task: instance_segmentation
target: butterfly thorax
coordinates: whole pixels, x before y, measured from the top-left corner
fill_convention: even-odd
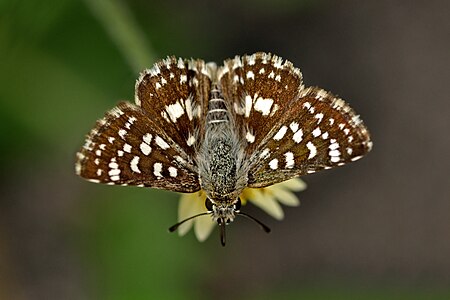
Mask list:
[[[220,219],[228,222],[234,220],[234,208],[240,194],[247,183],[247,173],[244,161],[244,148],[241,144],[238,132],[236,131],[233,120],[225,101],[222,97],[219,89],[213,88],[211,94],[206,121],[204,141],[199,150],[197,160],[199,167],[199,174],[201,186],[213,204],[213,219]]]

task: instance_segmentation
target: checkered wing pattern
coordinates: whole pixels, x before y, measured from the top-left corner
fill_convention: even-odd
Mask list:
[[[125,101],[106,113],[105,117],[97,122],[96,126],[87,137],[85,144],[77,156],[76,170],[77,174],[91,181],[100,183],[124,185],[143,186],[158,188],[182,192],[193,192],[200,189],[198,178],[194,165],[185,151],[152,120],[148,117],[142,109]]]
[[[186,60],[169,57],[155,64],[153,68],[144,71],[136,82],[135,104],[121,103],[98,122],[87,138],[84,146],[78,154],[76,170],[79,175],[92,181],[113,184],[147,186],[182,192],[194,192],[200,189],[199,160],[211,159],[204,153],[200,153],[206,138],[210,138],[206,144],[210,145],[219,134],[211,135],[205,134],[208,128],[224,128],[226,132],[237,132],[238,141],[229,145],[244,145],[245,166],[247,174],[241,174],[234,180],[248,182],[248,187],[263,187],[295,177],[342,165],[360,158],[370,150],[372,145],[368,131],[359,117],[343,100],[319,88],[314,87],[304,88],[301,72],[288,61],[267,53],[257,53],[227,60],[219,69],[212,63],[207,64],[202,60]],[[215,173],[242,167],[231,165],[235,158],[225,159],[213,152],[220,168],[217,172],[206,168],[203,173]],[[237,153],[242,150],[235,148],[229,152]],[[231,135],[224,138],[234,139]]]
[[[360,158],[370,150],[372,145],[368,131],[354,111],[341,99],[319,88],[305,88],[302,83],[302,75],[299,69],[294,68],[291,63],[273,55],[262,53],[257,53],[250,56],[239,57],[226,61],[224,66],[219,71],[219,76],[225,98],[234,110],[236,121],[247,144],[246,154],[251,163],[248,179],[249,187],[263,187],[295,177],[342,165]]]

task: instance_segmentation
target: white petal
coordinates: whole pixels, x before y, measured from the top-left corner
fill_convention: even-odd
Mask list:
[[[299,200],[295,194],[285,189],[277,188],[276,191],[273,191],[273,195],[278,201],[284,205],[291,206],[296,206],[300,205],[300,201]]]
[[[284,218],[284,214],[282,209],[280,205],[275,199],[275,198],[268,193],[264,193],[259,190],[254,189],[253,192],[255,196],[254,198],[250,199],[249,199],[252,203],[260,208],[277,220],[281,220]]]
[[[206,240],[209,236],[214,228],[217,224],[212,219],[210,215],[205,215],[207,216],[202,216],[197,218],[195,221],[194,228],[195,234],[198,240],[198,241],[202,242]]]
[[[190,194],[181,194],[178,210],[178,221],[181,221],[196,214],[200,213],[206,210],[199,196],[199,193],[194,193]],[[195,219],[186,222],[179,226],[177,230],[179,235],[182,236],[186,234],[191,228]]]
[[[290,190],[297,192],[305,190],[307,186],[305,182],[299,178],[292,178],[292,179],[273,185],[275,187],[282,186]]]

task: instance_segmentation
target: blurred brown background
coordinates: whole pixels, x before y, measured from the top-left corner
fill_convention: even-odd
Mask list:
[[[447,90],[450,73],[450,26],[448,1],[356,1],[270,0],[224,1],[75,1],[4,1],[0,2],[0,180],[0,299],[230,299],[350,299],[450,299],[450,183],[448,178],[450,145],[450,101]],[[285,221],[277,222],[254,207],[246,210],[269,224],[273,232],[268,236],[248,222],[236,222],[230,228],[227,248],[220,247],[216,231],[206,243],[198,243],[192,234],[182,238],[167,233],[166,228],[175,222],[178,196],[169,192],[97,185],[85,182],[74,175],[74,156],[94,122],[121,99],[133,100],[134,84],[140,70],[171,54],[220,62],[230,56],[268,50],[287,59],[302,70],[306,85],[317,85],[344,97],[362,117],[372,133],[375,148],[367,157],[349,166],[305,177],[309,189],[299,194],[302,204],[300,208],[286,208]]]

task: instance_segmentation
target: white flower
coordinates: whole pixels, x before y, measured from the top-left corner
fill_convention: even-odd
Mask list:
[[[244,205],[249,201],[263,210],[277,220],[281,220],[285,216],[280,203],[289,206],[298,206],[300,203],[294,192],[302,191],[306,188],[306,184],[299,178],[294,178],[287,181],[275,184],[271,186],[263,188],[245,188],[240,196],[242,205]],[[197,214],[203,213],[207,211],[205,205],[206,195],[202,190],[195,193],[181,195],[178,210],[178,220],[181,221]],[[207,239],[217,223],[212,220],[211,216],[205,215],[193,219],[181,224],[178,228],[178,232],[180,236],[185,235],[194,225],[194,231],[196,236],[199,241],[203,241]]]

